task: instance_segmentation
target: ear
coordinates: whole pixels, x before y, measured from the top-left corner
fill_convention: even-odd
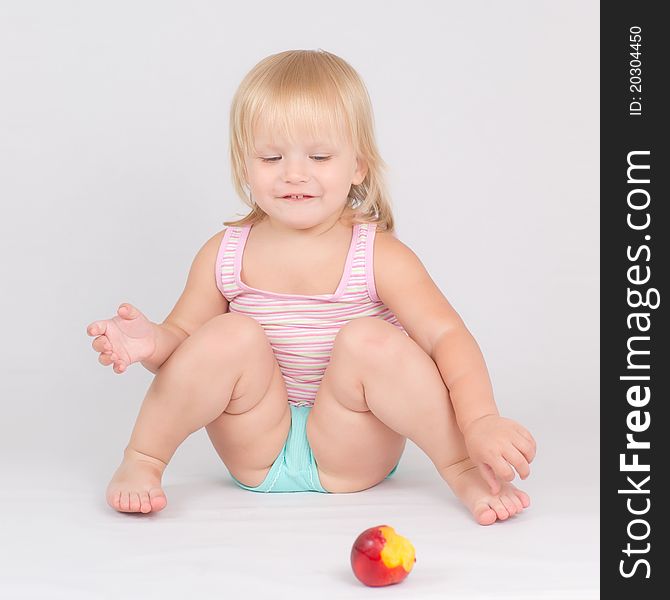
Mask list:
[[[352,184],[357,185],[361,184],[364,180],[368,172],[368,164],[366,160],[362,157],[358,157],[356,161],[356,170],[352,179]]]

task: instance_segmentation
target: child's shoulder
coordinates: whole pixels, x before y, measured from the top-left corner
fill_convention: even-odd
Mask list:
[[[424,265],[412,249],[397,238],[393,232],[381,231],[375,235],[374,256],[374,271],[378,284],[378,288],[393,288],[425,271]]]
[[[216,259],[218,254],[227,228],[223,228],[222,230],[218,231],[203,243],[196,256],[196,259],[200,258],[199,262],[208,263]]]
[[[416,257],[413,251],[405,244],[397,238],[394,232],[385,231],[381,230],[377,230],[375,236],[375,243],[374,254],[376,263],[379,260],[393,263],[399,261],[404,262],[412,257]]]
[[[223,240],[225,233],[228,228],[224,226],[224,228],[214,234],[205,242],[204,246],[212,246],[218,248]]]

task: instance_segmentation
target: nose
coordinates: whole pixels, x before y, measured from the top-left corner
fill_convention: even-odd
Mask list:
[[[309,166],[302,160],[285,158],[283,162],[284,169],[282,174],[283,178],[286,183],[303,183],[309,181]]]

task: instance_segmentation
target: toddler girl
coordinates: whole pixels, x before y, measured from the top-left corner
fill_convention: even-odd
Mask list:
[[[370,488],[394,473],[409,437],[426,453],[441,476],[482,525],[505,519],[529,506],[529,497],[511,484],[516,472],[525,479],[535,452],[535,440],[523,426],[498,414],[485,363],[475,340],[413,252],[395,237],[392,214],[383,178],[384,165],[375,142],[372,111],[365,86],[352,66],[328,51],[286,51],[264,59],[247,74],[233,99],[230,118],[230,146],[234,186],[251,211],[206,241],[195,257],[182,295],[162,325],[151,322],[134,306],[122,303],[115,317],[91,323],[87,329],[100,362],[121,374],[136,361],[156,375],[147,392],[122,461],[107,489],[107,503],[120,512],[162,511],[168,501],[161,487],[162,474],[179,445],[202,426],[235,482],[244,489],[260,492],[354,492]]]

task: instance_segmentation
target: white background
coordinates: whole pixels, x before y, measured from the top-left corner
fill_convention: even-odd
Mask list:
[[[368,2],[165,2],[142,0],[106,2],[0,2],[0,316],[0,397],[2,401],[0,448],[0,596],[10,598],[178,598],[189,592],[218,599],[233,591],[257,597],[366,597],[370,594],[349,574],[348,550],[359,531],[386,521],[416,544],[418,565],[404,584],[386,590],[388,597],[596,598],[598,585],[599,169],[599,3],[579,1]],[[248,70],[266,55],[297,48],[322,48],[345,58],[364,78],[374,105],[379,147],[387,163],[398,237],[415,251],[477,339],[487,360],[500,412],[527,425],[539,442],[531,478],[518,485],[532,496],[533,507],[508,522],[485,528],[473,523],[417,448],[410,443],[395,477],[374,489],[354,495],[254,494],[236,488],[201,430],[178,450],[163,479],[169,507],[154,516],[117,514],[105,504],[104,490],[120,459],[152,374],[135,364],[123,376],[99,365],[85,328],[93,320],[111,317],[121,302],[133,302],[154,321],[162,322],[181,292],[193,257],[204,241],[245,208],[232,191],[228,158],[228,113],[233,93]]]

